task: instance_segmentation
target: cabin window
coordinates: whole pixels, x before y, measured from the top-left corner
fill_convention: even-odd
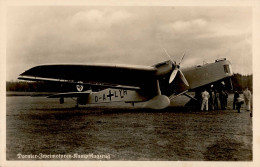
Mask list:
[[[230,72],[231,74],[230,66],[228,65],[224,65],[224,72],[229,74]]]

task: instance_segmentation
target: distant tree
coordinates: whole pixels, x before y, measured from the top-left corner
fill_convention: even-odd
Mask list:
[[[233,89],[238,91],[242,91],[243,90],[247,87],[252,91],[253,91],[253,76],[251,75],[242,75],[237,73],[236,72],[232,78],[231,78],[233,86]]]

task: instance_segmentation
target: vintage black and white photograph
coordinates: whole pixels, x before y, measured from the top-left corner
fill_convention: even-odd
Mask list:
[[[253,162],[253,157],[253,68],[253,12],[251,6],[136,6],[92,6],[43,6],[11,5],[6,8],[6,149],[6,161],[100,161],[184,161]]]

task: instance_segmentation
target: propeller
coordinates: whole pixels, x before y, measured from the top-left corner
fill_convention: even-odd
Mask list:
[[[184,59],[185,53],[183,55],[178,65],[175,61],[173,61],[168,53],[164,47],[164,50],[166,54],[170,59],[170,60],[175,66],[174,70],[173,70],[169,79],[169,84],[171,84],[175,78],[178,72],[180,73],[181,80],[183,81],[186,86],[190,86],[189,85],[184,75],[180,69],[179,70],[180,66],[180,65],[183,59]]]

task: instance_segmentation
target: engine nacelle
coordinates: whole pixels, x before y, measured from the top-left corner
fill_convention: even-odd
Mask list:
[[[154,97],[153,98],[146,102],[144,102],[146,103],[142,106],[146,108],[156,109],[160,110],[158,109],[163,109],[169,106],[170,104],[170,100],[167,96],[163,95],[159,95]]]

